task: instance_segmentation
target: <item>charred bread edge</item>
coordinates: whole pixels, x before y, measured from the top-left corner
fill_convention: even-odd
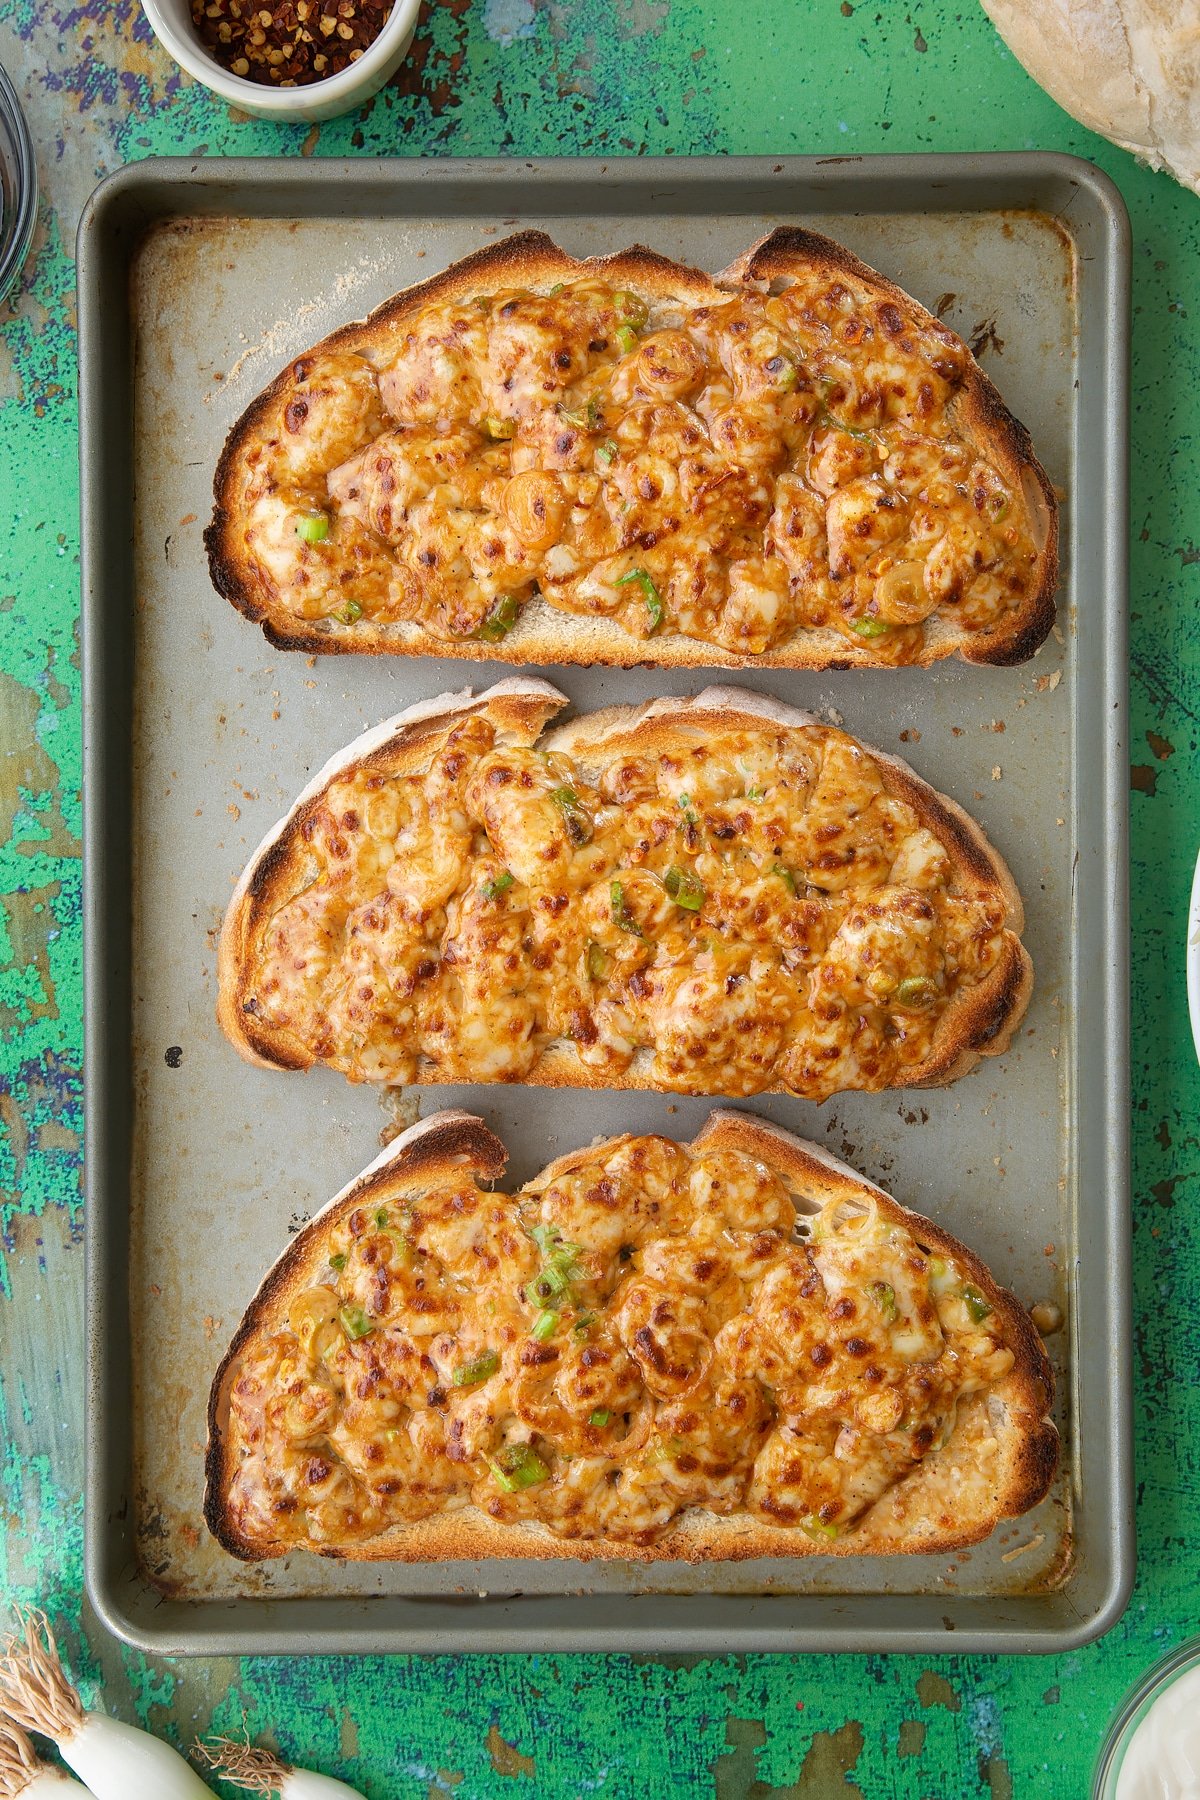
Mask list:
[[[889,1498],[910,1483],[953,1467],[955,1443],[930,1453],[918,1472],[889,1491],[845,1539],[815,1545],[801,1530],[690,1510],[653,1546],[559,1539],[541,1524],[498,1525],[470,1505],[438,1517],[398,1525],[363,1544],[319,1553],[348,1561],[427,1561],[484,1557],[638,1562],[736,1560],[769,1555],[797,1556],[931,1553],[963,1548],[988,1536],[1001,1520],[1026,1512],[1045,1496],[1057,1466],[1059,1435],[1049,1416],[1054,1380],[1045,1350],[1025,1309],[975,1254],[939,1226],[906,1208],[823,1148],[750,1114],[718,1108],[685,1150],[739,1151],[770,1167],[790,1188],[802,1214],[838,1197],[851,1203],[872,1199],[885,1217],[910,1231],[917,1242],[949,1256],[981,1291],[1003,1323],[1005,1340],[1015,1355],[1014,1367],[989,1394],[1004,1414],[996,1494],[986,1516],[941,1527],[932,1520],[901,1544],[888,1534],[884,1517]],[[359,1204],[409,1188],[425,1189],[446,1170],[470,1166],[482,1181],[499,1180],[507,1157],[503,1146],[478,1117],[457,1110],[435,1114],[406,1131],[309,1221],[272,1266],[252,1299],[214,1378],[209,1398],[204,1515],[210,1531],[230,1554],[249,1562],[290,1553],[288,1546],[254,1543],[237,1536],[224,1503],[234,1468],[226,1432],[230,1391],[242,1348],[265,1323],[271,1307],[307,1284],[315,1276],[327,1225]],[[628,1133],[557,1157],[521,1190],[536,1193],[603,1151],[613,1151],[631,1138]]]
[[[261,1066],[300,1070],[314,1066],[312,1054],[287,1033],[269,1028],[243,1007],[246,953],[262,915],[274,904],[288,871],[290,842],[302,812],[337,774],[373,759],[381,766],[408,766],[420,748],[457,717],[487,710],[534,742],[542,725],[568,702],[550,684],[529,678],[511,678],[479,695],[442,695],[372,729],[330,760],[251,858],[229,902],[218,954],[218,1016],[223,1030],[243,1056]],[[945,844],[960,880],[992,889],[1008,910],[1004,948],[996,967],[958,1004],[952,1004],[939,1023],[929,1057],[908,1071],[904,1087],[943,1086],[968,1072],[982,1056],[1003,1054],[1024,1014],[1032,991],[1032,963],[1018,935],[1023,925],[1022,902],[1007,866],[976,823],[960,806],[928,785],[900,758],[862,746],[879,766],[887,784]],[[743,719],[799,729],[823,723],[812,715],[750,690],[715,685],[690,698],[654,700],[642,706],[617,706],[578,716],[548,732],[542,741],[594,766],[602,755],[660,742],[663,729]],[[524,1080],[542,1086],[658,1090],[635,1065],[618,1076],[586,1068],[568,1044],[549,1044]]]
[[[740,286],[763,288],[795,274],[797,261],[846,274],[879,298],[891,300],[918,328],[961,341],[913,298],[833,240],[802,228],[785,226],[768,233],[719,275],[710,277],[637,244],[609,256],[576,261],[541,231],[525,231],[462,258],[444,271],[390,298],[362,321],[350,322],[290,360],[230,429],[214,478],[214,516],[204,535],[213,586],[280,648],[319,653],[433,654],[478,661],[480,645],[444,640],[417,626],[399,635],[385,624],[370,632],[335,622],[320,632],[261,593],[235,539],[238,505],[236,481],[241,451],[291,384],[294,365],[318,351],[358,351],[427,303],[478,292],[482,280],[519,279],[529,286],[566,277],[605,275],[643,287],[661,301],[682,296],[695,305],[726,297]],[[1044,640],[1054,621],[1058,568],[1058,509],[1055,491],[1034,453],[1030,436],[969,353],[963,383],[951,405],[966,438],[1020,488],[1040,543],[1034,586],[1019,610],[995,628],[977,633],[943,631],[927,642],[918,663],[924,667],[957,652],[970,662],[1009,666],[1028,660]],[[841,669],[890,666],[831,627],[808,628],[797,641],[758,655],[741,655],[677,632],[642,642],[611,621],[559,611],[546,605],[537,625],[520,622],[501,643],[488,646],[488,660],[618,666]]]

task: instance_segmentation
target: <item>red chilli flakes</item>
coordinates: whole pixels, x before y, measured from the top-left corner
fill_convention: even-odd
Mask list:
[[[272,6],[257,0],[191,0],[192,19],[201,41],[219,63],[233,74],[263,85],[290,87],[314,83],[336,74],[358,60],[377,37],[392,10],[393,0],[280,0]]]

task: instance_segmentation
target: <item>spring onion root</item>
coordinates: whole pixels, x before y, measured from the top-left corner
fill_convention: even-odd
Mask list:
[[[290,1766],[269,1750],[222,1736],[211,1744],[197,1743],[195,1751],[227,1781],[251,1794],[263,1796],[281,1795],[281,1800],[365,1800],[359,1791],[336,1779]]]
[[[61,1667],[55,1638],[43,1613],[18,1608],[19,1633],[10,1638],[0,1662],[0,1704],[21,1727],[53,1740],[64,1760],[88,1786],[95,1800],[212,1800],[211,1791],[177,1752],[159,1739],[101,1713],[86,1712]]]
[[[24,1731],[13,1722],[0,1718],[0,1800],[56,1800],[68,1800],[64,1790],[69,1790],[79,1800],[88,1800],[88,1791],[60,1770],[41,1762]]]

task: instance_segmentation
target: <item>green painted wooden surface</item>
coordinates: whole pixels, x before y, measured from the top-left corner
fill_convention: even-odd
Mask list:
[[[1109,1716],[1132,1679],[1195,1626],[1199,1554],[1193,1448],[1200,1429],[1200,1298],[1198,1080],[1187,1028],[1182,959],[1187,892],[1200,824],[1197,763],[1200,440],[1200,201],[1079,129],[1024,77],[975,5],[769,0],[450,0],[427,13],[403,75],[365,112],[312,130],[247,122],[177,77],[130,0],[6,0],[0,11],[0,57],[19,87],[37,136],[43,196],[38,233],[22,291],[0,315],[0,1411],[5,1591],[49,1606],[89,1697],[184,1741],[211,1724],[275,1738],[289,1754],[353,1779],[374,1800],[550,1796],[957,1800],[1084,1796]],[[1053,147],[1094,157],[1121,185],[1134,219],[1133,697],[1134,1093],[1139,1582],[1126,1618],[1102,1643],[1061,1659],[749,1658],[690,1662],[588,1657],[154,1664],[107,1641],[81,1603],[81,1225],[80,730],[73,236],[80,205],[101,174],[143,154],[399,155],[960,150]]]

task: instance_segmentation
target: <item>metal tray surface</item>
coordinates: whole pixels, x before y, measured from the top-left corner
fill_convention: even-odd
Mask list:
[[[1129,1430],[1125,759],[1126,219],[1114,189],[1086,163],[1045,155],[824,160],[510,164],[143,162],[110,177],[80,224],[88,879],[89,1385],[88,1581],[94,1604],[123,1638],[166,1652],[483,1649],[1063,1649],[1099,1633],[1120,1613],[1132,1574]],[[246,1567],[217,1548],[200,1519],[206,1394],[214,1367],[259,1278],[295,1226],[372,1157],[384,1119],[378,1097],[323,1069],[301,1078],[247,1068],[214,1023],[215,937],[231,885],[250,850],[325,757],[366,725],[444,688],[487,686],[498,670],[429,659],[313,659],[276,652],[210,588],[201,544],[216,457],[229,426],[278,366],[335,326],[506,230],[537,223],[580,256],[642,240],[671,255],[716,269],[780,219],[808,222],[844,241],[971,337],[1065,493],[1064,576],[1057,633],[1025,668],[734,676],[834,719],[912,765],[974,813],[1010,863],[1026,900],[1036,996],[1012,1051],[946,1091],[841,1097],[821,1107],[775,1097],[756,1109],[832,1149],[967,1240],[1026,1301],[1057,1299],[1069,1322],[1049,1343],[1058,1367],[1063,1470],[1047,1502],[972,1552],[952,1556],[705,1566],[512,1562],[357,1566],[302,1556]],[[571,1146],[624,1129],[693,1133],[710,1103],[656,1096],[456,1087],[421,1091],[421,1111],[462,1103],[481,1113],[510,1146],[513,1182]],[[694,673],[549,669],[577,708],[695,689]]]

